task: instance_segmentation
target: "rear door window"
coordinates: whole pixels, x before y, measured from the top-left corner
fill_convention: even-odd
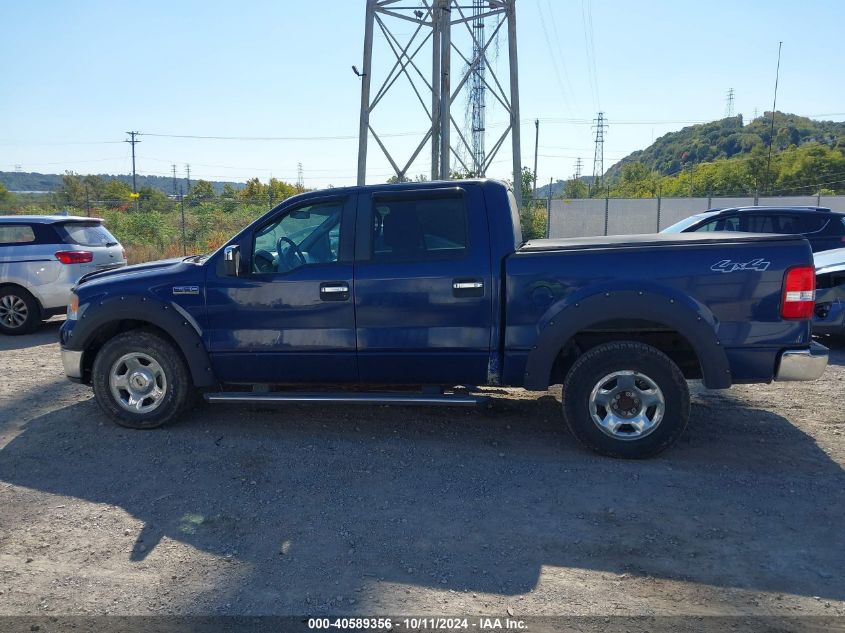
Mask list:
[[[70,222],[57,224],[56,229],[62,239],[65,243],[91,247],[96,246],[113,246],[118,245],[118,241],[114,237],[101,223],[95,222]]]
[[[34,242],[36,238],[32,226],[24,224],[0,224],[0,245],[23,244]]]
[[[373,210],[373,235],[371,257],[377,261],[420,261],[463,257],[468,249],[468,217],[464,198],[461,194],[433,197],[423,194],[418,198],[404,196],[394,199],[376,199]]]

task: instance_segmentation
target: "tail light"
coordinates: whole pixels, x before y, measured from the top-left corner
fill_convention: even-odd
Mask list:
[[[74,264],[89,263],[93,261],[93,253],[86,251],[60,251],[55,253],[56,258],[63,264]]]
[[[122,248],[121,252],[122,254],[122,258],[125,262],[127,259],[126,252],[125,248]]]
[[[808,319],[812,318],[815,301],[815,269],[810,266],[801,266],[788,269],[785,276],[781,306],[781,316],[785,319]]]

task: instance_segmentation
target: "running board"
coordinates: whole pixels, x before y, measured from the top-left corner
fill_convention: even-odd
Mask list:
[[[472,407],[488,402],[490,397],[458,394],[413,394],[366,392],[351,393],[335,392],[318,392],[314,393],[298,392],[219,392],[203,394],[208,403],[279,403],[283,402],[304,403],[322,402],[352,404],[386,404]]]

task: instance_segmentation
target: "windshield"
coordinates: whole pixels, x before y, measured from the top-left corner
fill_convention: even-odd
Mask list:
[[[55,225],[58,232],[65,243],[73,244],[83,246],[115,246],[119,243],[110,232],[99,222],[69,222]]]
[[[678,233],[683,232],[687,229],[707,216],[704,214],[697,214],[680,221],[662,230],[661,233]]]

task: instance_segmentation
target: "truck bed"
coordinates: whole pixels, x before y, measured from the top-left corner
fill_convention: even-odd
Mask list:
[[[704,245],[733,244],[737,243],[797,241],[804,240],[800,236],[735,232],[703,232],[701,233],[648,234],[570,238],[560,238],[531,240],[522,245],[516,252],[540,252],[596,249],[611,247],[615,249],[648,247]]]

